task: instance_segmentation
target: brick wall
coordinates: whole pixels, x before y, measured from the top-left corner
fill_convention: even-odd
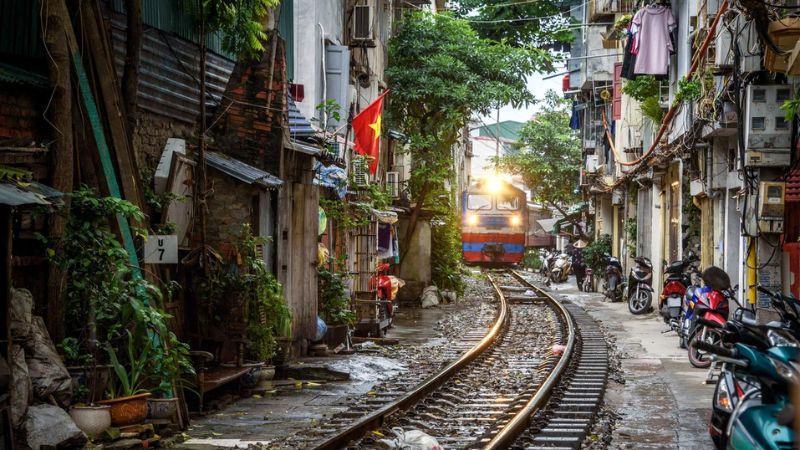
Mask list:
[[[140,109],[136,129],[133,135],[133,147],[136,152],[138,167],[146,167],[155,168],[168,138],[182,138],[190,142],[195,142],[196,127],[190,124]]]
[[[282,143],[282,126],[287,109],[286,85],[284,41],[273,34],[277,46],[274,67],[270,64],[271,51],[268,44],[261,62],[238,61],[228,82],[223,103],[218,108],[218,117],[213,119],[216,123],[214,130],[216,147],[221,151],[254,166],[267,170],[274,174],[278,174],[279,154]],[[272,86],[268,84],[272,73]],[[270,91],[273,99],[268,103]]]
[[[258,195],[260,189],[235,180],[229,176],[209,167],[208,172],[208,178],[212,193],[207,200],[208,208],[206,239],[209,245],[218,249],[220,244],[233,242],[241,229],[241,224],[253,224],[254,208],[255,203],[253,197]]]
[[[41,99],[42,94],[33,89],[17,85],[8,85],[2,84],[0,88],[0,145],[7,146],[28,146],[34,141],[38,143],[48,140],[49,134],[46,123],[42,117],[42,109],[46,101]]]

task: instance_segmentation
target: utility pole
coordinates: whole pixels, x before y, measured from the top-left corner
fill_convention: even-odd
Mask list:
[[[500,143],[500,128],[499,124],[500,120],[500,109],[498,106],[497,111],[495,129],[496,144],[495,155],[495,172],[498,173],[499,171]]]

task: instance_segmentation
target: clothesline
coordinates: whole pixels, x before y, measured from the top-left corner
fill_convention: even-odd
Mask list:
[[[720,6],[718,11],[700,48],[694,57],[691,65],[686,75],[686,81],[692,80],[702,58],[709,46],[711,41],[716,35],[715,30],[721,18],[728,8],[729,4],[728,0],[724,0]],[[658,147],[660,140],[668,127],[671,123],[680,104],[674,101],[663,119],[660,127],[649,149],[640,157],[632,161],[618,161],[621,166],[632,166],[637,165],[648,157]]]

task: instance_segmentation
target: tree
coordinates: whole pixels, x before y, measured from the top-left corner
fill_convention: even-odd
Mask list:
[[[502,171],[522,176],[525,184],[531,188],[534,200],[549,204],[567,217],[565,208],[581,200],[575,187],[580,175],[581,159],[581,145],[577,132],[570,128],[569,100],[561,99],[555,91],[549,90],[545,96],[542,111],[524,125],[520,132],[519,151],[501,158],[499,164]],[[580,235],[584,237],[584,231],[577,221],[568,219],[577,226]]]
[[[525,76],[549,65],[553,58],[545,50],[513,46],[481,38],[468,22],[449,15],[416,12],[405,16],[389,45],[389,67],[386,72],[392,92],[389,96],[389,114],[392,125],[409,137],[409,149],[412,159],[412,171],[408,186],[415,203],[404,243],[408,242],[415,231],[420,212],[427,206],[435,210],[452,209],[445,183],[453,177],[451,151],[465,125],[473,114],[488,114],[492,109],[504,104],[520,105],[532,101],[533,97],[526,89]]]
[[[514,46],[534,45],[540,47],[561,43],[572,42],[573,34],[570,28],[572,21],[566,13],[564,1],[545,0],[531,1],[509,0],[454,0],[452,7],[458,17],[469,20],[472,27],[478,32],[481,37],[498,41],[505,41]]]

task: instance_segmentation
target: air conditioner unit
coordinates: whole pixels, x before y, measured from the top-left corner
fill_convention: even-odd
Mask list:
[[[758,223],[758,231],[762,233],[783,233],[785,186],[785,182],[761,182],[759,188]]]
[[[353,182],[356,187],[364,187],[369,185],[369,176],[368,167],[369,165],[365,158],[355,158],[352,163]]]
[[[386,187],[392,198],[398,198],[400,190],[400,181],[399,172],[386,172]]]
[[[351,39],[354,41],[365,41],[373,39],[373,28],[372,7],[368,5],[355,5],[353,13],[352,30]]]
[[[749,85],[746,92],[746,100],[747,110],[745,120],[745,165],[755,167],[775,167],[786,166],[790,165],[791,129],[791,123],[784,118],[784,113],[780,108],[784,101],[793,98],[792,87],[788,85]]]

